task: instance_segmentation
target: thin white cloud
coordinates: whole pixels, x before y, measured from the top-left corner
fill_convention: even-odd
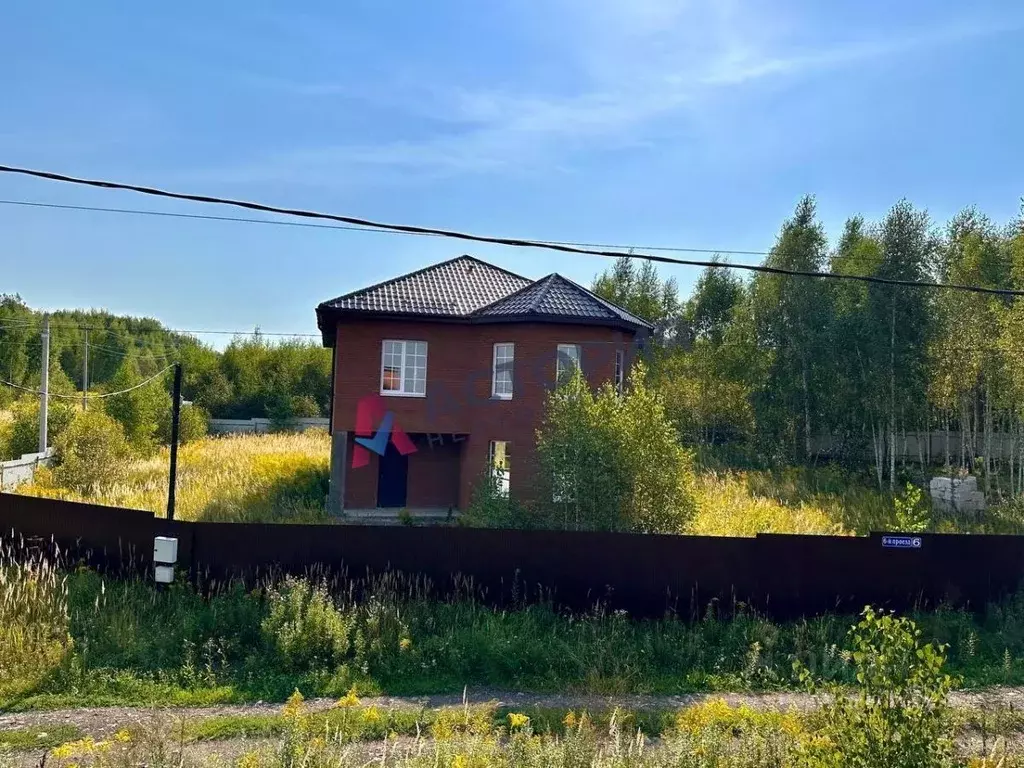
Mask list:
[[[554,92],[546,85],[526,82],[517,90],[403,81],[359,93],[342,84],[274,82],[298,96],[366,100],[439,123],[419,136],[394,141],[345,143],[276,152],[242,168],[220,170],[228,178],[291,180],[342,178],[353,171],[392,169],[400,176],[419,178],[468,174],[510,174],[549,169],[570,159],[577,153],[644,145],[651,126],[701,111],[711,100],[761,81],[812,76],[868,61],[937,47],[1006,30],[1010,23],[941,23],[915,30],[889,30],[885,35],[801,48],[800,38],[822,38],[779,13],[758,13],[731,0],[709,0],[705,3],[682,3],[671,0],[561,0],[562,15],[533,22],[550,25],[557,19],[558,56],[574,62],[580,85],[571,92]]]

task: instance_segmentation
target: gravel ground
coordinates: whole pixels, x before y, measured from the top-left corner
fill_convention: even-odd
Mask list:
[[[807,694],[783,693],[600,696],[592,695],[519,693],[489,689],[468,690],[464,700],[471,704],[495,703],[504,707],[527,709],[541,707],[596,711],[619,707],[632,710],[669,710],[678,709],[712,698],[723,698],[733,705],[744,703],[757,708],[806,709],[815,706],[816,700]],[[265,715],[280,712],[281,703],[260,703],[193,708],[148,708],[116,707],[51,710],[0,714],[0,730],[61,725],[72,725],[97,738],[109,736],[122,727],[150,725],[159,720],[164,722],[169,717],[196,720],[229,715]],[[996,687],[977,691],[951,693],[950,702],[955,707],[992,709],[1009,708],[1024,710],[1024,687]],[[364,705],[374,705],[382,709],[413,708],[437,708],[462,704],[463,695],[436,695],[420,697],[369,697],[361,700]],[[310,711],[329,709],[334,703],[335,699],[310,699],[305,702]]]

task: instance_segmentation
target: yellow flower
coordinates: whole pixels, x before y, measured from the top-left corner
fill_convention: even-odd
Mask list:
[[[458,754],[454,756],[452,763],[452,768],[467,768],[468,764],[468,761],[465,755]]]
[[[237,768],[258,768],[260,761],[258,753],[254,750],[246,753],[240,758],[237,764]]]
[[[282,713],[285,717],[295,718],[302,714],[304,698],[297,688],[287,700],[283,708]]]
[[[128,743],[132,740],[132,736],[130,732],[126,729],[121,729],[115,733],[114,738],[115,741],[122,744]]]
[[[529,717],[520,713],[509,713],[508,717],[511,727],[516,728],[520,728],[526,726],[529,722]]]
[[[567,729],[571,729],[575,727],[577,723],[577,719],[573,711],[569,711],[565,716],[563,720],[563,724]]]
[[[64,744],[54,748],[51,752],[51,756],[56,759],[61,760],[71,756],[73,753],[73,747],[69,744]]]
[[[380,711],[377,707],[372,706],[363,711],[363,718],[368,723],[374,723],[379,722],[382,718]]]
[[[411,638],[403,637],[400,641],[399,645],[401,651],[408,651],[412,646],[412,642]]]
[[[355,692],[355,688],[353,686],[345,696],[336,702],[335,706],[341,708],[349,708],[358,706],[360,702]]]

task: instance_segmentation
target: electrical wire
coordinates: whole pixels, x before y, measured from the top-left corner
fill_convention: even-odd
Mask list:
[[[173,363],[140,383],[131,387],[115,392],[91,395],[84,395],[80,394],[72,395],[67,395],[50,392],[46,394],[49,397],[78,400],[86,399],[88,400],[109,398],[119,395],[125,394],[145,386],[175,367],[176,363]],[[36,390],[16,384],[6,380],[0,379],[0,383],[12,388],[40,396],[44,394],[41,390]]]
[[[120,208],[50,203],[35,201],[0,199],[0,205],[19,206],[52,209],[188,219],[319,229],[364,232],[384,234],[438,236],[433,234],[401,232],[383,228],[321,224],[241,217],[222,216],[151,210],[152,209]],[[643,251],[762,256],[772,255],[770,251],[699,248],[672,246],[634,245],[539,239],[532,241],[540,244],[573,246],[583,248],[613,249],[623,251],[639,250]],[[843,257],[843,263],[875,263],[877,258],[848,255]],[[999,256],[998,261],[1013,262],[1012,256]],[[719,266],[726,267],[733,266],[732,262],[722,261]],[[621,253],[622,257],[630,253]]]
[[[439,237],[441,234],[405,232],[384,228],[345,225],[334,225],[264,219],[196,214],[128,208],[118,208],[64,204],[47,203],[35,201],[0,199],[0,205],[4,205],[137,215],[201,220],[259,224],[278,226],[405,235],[421,235]],[[768,251],[721,249],[663,246],[649,246],[552,240],[536,240],[537,243],[591,248],[614,249],[626,251],[635,249],[650,251],[761,256],[769,255]]]
[[[725,267],[761,273],[792,277],[833,279],[902,287],[946,289],[1001,296],[1024,296],[1024,290],[989,288],[983,286],[908,280],[836,273],[786,269],[762,265],[724,264],[720,261],[689,260],[649,254],[619,252],[586,248],[540,241],[480,235],[453,230],[381,222],[357,217],[282,207],[247,201],[203,195],[173,192],[157,188],[104,180],[87,179],[50,172],[11,166],[0,165],[0,172],[24,175],[48,180],[107,189],[132,191],[151,196],[236,207],[263,212],[314,219],[334,221],[359,227],[386,230],[411,234],[439,236],[458,240],[527,248],[538,248],[573,254],[592,255],[613,258],[625,257],[663,263],[703,267]]]

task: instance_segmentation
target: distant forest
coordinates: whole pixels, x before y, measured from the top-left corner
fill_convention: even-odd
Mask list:
[[[51,351],[50,385],[53,391],[76,392],[83,388],[85,328],[89,329],[89,370],[90,392],[104,392],[115,380],[120,387],[144,380],[178,359],[183,365],[183,398],[203,407],[214,418],[268,417],[283,420],[304,417],[325,416],[329,413],[331,352],[314,339],[270,341],[257,332],[233,339],[221,353],[191,336],[170,332],[154,319],[115,316],[107,312],[74,310],[50,313]],[[32,310],[17,295],[0,295],[0,378],[33,390],[40,386],[42,313]],[[19,396],[17,390],[0,385],[0,406]],[[164,383],[170,388],[171,376]]]

